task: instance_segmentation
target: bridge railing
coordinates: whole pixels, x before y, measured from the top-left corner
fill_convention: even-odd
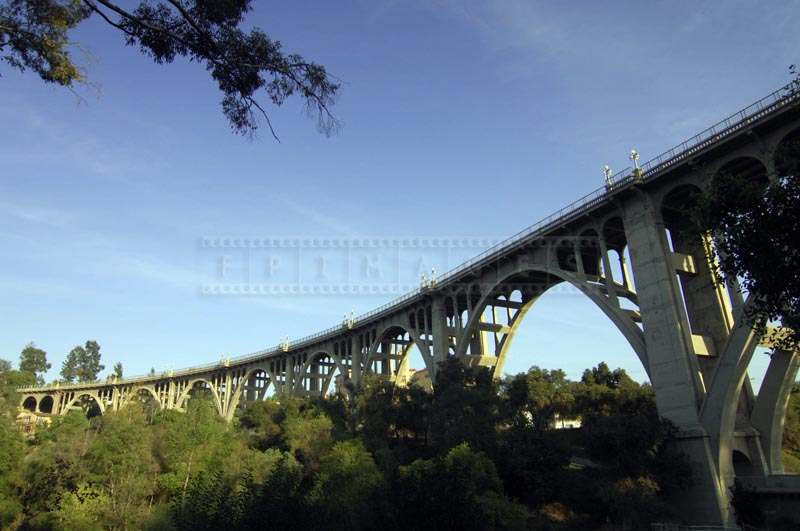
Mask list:
[[[490,261],[516,245],[535,238],[550,230],[553,226],[560,225],[606,201],[611,196],[639,181],[647,181],[671,167],[772,113],[786,106],[797,103],[800,98],[800,83],[794,82],[784,86],[666,151],[644,162],[637,175],[628,167],[612,176],[609,185],[598,188],[573,202],[435,278],[435,285],[441,285],[451,281],[476,266]],[[153,375],[140,375],[124,379],[123,383],[136,383],[156,380],[171,376],[183,376],[233,365],[239,365],[283,352],[280,345],[271,348],[220,361]],[[356,323],[363,322],[392,309],[399,307],[424,293],[420,287],[354,318]],[[323,338],[339,333],[343,328],[340,324],[296,340],[291,343],[292,350],[312,344]],[[78,388],[109,383],[99,381],[94,383],[71,384],[61,385],[61,389]],[[47,386],[20,388],[20,391],[28,391]]]

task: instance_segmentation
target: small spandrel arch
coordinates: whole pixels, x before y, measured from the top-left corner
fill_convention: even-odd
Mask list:
[[[24,399],[22,406],[23,408],[31,412],[35,412],[37,408],[37,399],[33,396],[29,396]]]
[[[40,400],[39,405],[39,412],[46,414],[52,414],[54,405],[54,400],[52,396],[46,395]]]
[[[799,177],[800,173],[800,129],[796,129],[788,134],[779,142],[774,154],[773,160],[777,178],[785,178],[789,176]]]

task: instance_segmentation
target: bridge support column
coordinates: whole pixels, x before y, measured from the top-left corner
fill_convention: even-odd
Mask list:
[[[677,502],[682,506],[682,513],[690,524],[727,524],[732,522],[728,496],[720,482],[713,461],[708,436],[699,421],[699,401],[702,395],[702,382],[692,346],[690,330],[675,272],[663,222],[650,197],[641,191],[625,205],[624,222],[626,236],[629,247],[640,307],[651,381],[655,394],[659,414],[676,425],[681,434],[676,443],[691,462],[694,484]]]
[[[431,377],[434,382],[436,373],[438,369],[438,364],[446,360],[448,356],[449,348],[449,340],[446,310],[443,297],[437,295],[432,302],[432,321],[431,325],[432,337],[432,353],[433,364]]]
[[[349,351],[351,363],[350,364],[350,377],[353,384],[357,389],[360,386],[362,378],[362,354],[360,342],[357,338],[354,337],[347,340],[347,348]]]

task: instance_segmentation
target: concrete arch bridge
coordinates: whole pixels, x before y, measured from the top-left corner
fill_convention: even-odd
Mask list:
[[[306,395],[323,393],[341,383],[358,384],[365,374],[375,373],[402,385],[409,379],[408,360],[411,350],[417,348],[430,375],[435,376],[438,363],[452,356],[468,364],[488,367],[499,377],[518,326],[542,294],[559,283],[573,286],[599,307],[630,344],[652,382],[660,415],[680,428],[679,446],[691,459],[696,483],[682,501],[684,512],[693,523],[723,524],[732,523],[729,489],[737,477],[780,493],[800,494],[800,481],[782,473],[781,440],[786,403],[800,363],[796,352],[776,351],[761,387],[756,393],[747,376],[747,366],[760,339],[742,320],[747,304],[732,279],[725,286],[715,282],[711,269],[713,241],[708,235],[686,232],[684,207],[719,172],[734,172],[765,183],[780,178],[786,170],[781,161],[790,144],[800,141],[800,94],[783,88],[639,167],[610,176],[606,185],[417,290],[355,319],[301,339],[235,359],[156,375],[112,381],[20,389],[21,407],[41,415],[62,415],[83,401],[94,402],[101,412],[118,409],[143,395],[163,409],[183,409],[193,393],[201,389],[210,394],[221,416],[231,420],[236,410],[275,392]]]

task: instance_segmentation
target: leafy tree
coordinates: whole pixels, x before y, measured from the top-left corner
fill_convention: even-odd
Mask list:
[[[546,370],[533,365],[527,373],[517,375],[506,380],[504,386],[505,408],[513,416],[514,423],[533,426],[536,430],[543,431],[549,428],[553,422],[556,415],[564,416],[570,412],[574,399],[571,382],[566,378],[566,374],[561,370]]]
[[[489,370],[482,367],[468,367],[453,357],[440,365],[434,390],[430,424],[431,436],[431,445],[437,452],[444,452],[463,442],[467,442],[474,449],[492,454],[496,451],[496,433],[495,428],[499,418],[499,400],[497,386]]]
[[[6,415],[0,415],[0,529],[12,529],[20,523],[23,515],[23,507],[22,502],[18,496],[18,486],[21,478],[19,474],[24,452],[23,442],[10,417]]]
[[[259,126],[258,116],[263,117],[273,135],[275,134],[264,106],[256,100],[258,93],[263,93],[272,104],[279,106],[296,93],[302,98],[309,113],[315,116],[320,130],[328,134],[339,125],[330,110],[339,88],[323,67],[296,54],[285,54],[280,42],[272,39],[258,28],[242,29],[245,14],[251,9],[252,0],[169,0],[162,2],[143,1],[133,6],[105,0],[6,0],[0,4],[0,58],[13,68],[34,71],[46,82],[69,87],[86,80],[84,72],[74,61],[69,51],[71,31],[80,23],[93,15],[120,32],[126,44],[134,46],[157,63],[170,63],[178,56],[204,65],[222,93],[222,109],[235,133],[253,134]]]
[[[251,530],[262,529],[266,521],[274,529],[298,530],[311,529],[317,520],[308,499],[309,482],[305,480],[304,468],[288,453],[284,453],[264,483],[250,487],[241,528]],[[188,526],[180,529],[193,529]]]
[[[8,369],[0,371],[0,415],[4,415],[10,417],[16,416],[20,398],[16,390],[18,387],[31,386],[37,383],[36,377],[33,373]]]
[[[62,380],[67,383],[73,383],[77,378],[77,370],[78,360],[83,357],[85,357],[85,352],[82,346],[77,346],[72,349],[62,363],[62,367],[60,373]]]
[[[85,357],[78,365],[78,377],[79,381],[95,381],[100,371],[102,371],[105,367],[100,362],[101,357],[100,350],[100,345],[95,341],[90,340],[86,342],[84,347]]]
[[[574,385],[572,391],[575,398],[575,403],[573,407],[573,413],[580,416],[602,413],[611,414],[619,404],[626,400],[631,399],[643,393],[648,395],[652,393],[652,389],[648,386],[641,386],[629,377],[624,369],[618,368],[613,371],[602,361],[596,367],[585,370],[580,381]]]
[[[118,362],[114,364],[113,369],[113,377],[116,379],[122,379],[123,377],[123,367],[121,362]]]
[[[87,452],[88,476],[89,483],[100,490],[102,504],[96,499],[92,501],[99,521],[107,528],[118,529],[140,528],[147,517],[149,504],[155,491],[157,465],[152,453],[152,431],[147,428],[148,421],[142,406],[134,402],[121,410],[103,415],[93,428],[97,434]]]
[[[399,510],[397,516],[401,528],[416,528],[422,525],[432,529],[475,530],[508,529],[525,529],[527,514],[525,508],[508,500],[503,493],[502,484],[493,463],[485,454],[472,450],[468,444],[464,443],[449,451],[445,456],[430,460],[418,460],[400,469],[395,491],[403,493],[398,499]]]
[[[44,379],[42,375],[51,368],[51,364],[47,362],[45,351],[36,347],[32,341],[24,347],[20,355],[19,370],[32,373],[36,376],[37,383],[44,383]]]
[[[68,492],[77,492],[79,486],[87,482],[89,475],[88,467],[85,459],[96,435],[85,415],[78,412],[73,412],[63,417],[57,417],[50,427],[37,431],[34,451],[26,459],[21,473],[23,478],[21,496],[25,501],[25,508],[33,529],[49,529],[57,526],[57,511],[62,497]]]
[[[778,322],[788,329],[785,334],[775,337],[780,347],[790,351],[800,338],[800,274],[800,248],[795,241],[800,223],[800,135],[795,134],[780,146],[775,156],[775,174],[763,181],[744,171],[725,171],[715,175],[709,187],[695,202],[692,230],[707,231],[715,236],[718,258],[717,274],[721,278],[739,279],[743,290],[750,294],[750,304],[746,307],[747,315],[763,334],[769,322]],[[795,92],[800,88],[800,73],[794,70],[795,78],[792,85]]]
[[[563,439],[542,431],[531,425],[515,424],[499,433],[499,449],[495,460],[500,476],[503,480],[506,492],[515,499],[523,502],[530,507],[537,507],[547,502],[559,499],[559,495],[565,491],[566,469],[570,463],[571,451],[568,443]]]
[[[12,368],[11,364],[8,360],[0,359],[0,373],[4,373],[9,371],[13,369]]]
[[[100,345],[95,341],[90,340],[85,343],[84,347],[78,346],[72,349],[65,360],[62,365],[61,373],[62,379],[66,382],[87,382],[96,381],[98,375],[105,367],[100,362],[101,356],[100,349]]]
[[[282,424],[286,443],[299,461],[312,471],[316,471],[323,457],[333,445],[332,434],[333,423],[327,416],[313,409],[309,408],[304,410],[296,410],[296,413],[288,415]]]
[[[610,525],[637,529],[671,517],[667,503],[672,492],[685,487],[689,479],[685,458],[671,446],[672,427],[658,418],[651,389],[602,364],[586,372],[580,382],[571,382],[560,372],[535,368],[508,380],[498,390],[489,373],[454,362],[442,364],[435,393],[367,379],[352,409],[339,400],[279,396],[249,405],[232,426],[221,418],[210,394],[192,394],[184,411],[147,411],[146,406],[134,401],[121,410],[89,420],[78,411],[53,419],[52,426],[38,430],[22,459],[22,441],[12,428],[0,433],[0,517],[2,525],[27,529],[261,529],[266,524],[278,529],[430,528],[457,529],[592,529]],[[547,420],[558,408],[571,408],[583,415],[581,430],[556,430]],[[33,374],[7,370],[0,375],[5,383],[21,374],[32,380]],[[794,433],[791,412],[787,427],[787,445],[792,445]],[[3,418],[10,425],[18,403],[16,399]]]
[[[249,405],[239,416],[240,427],[248,433],[251,446],[263,451],[273,447],[283,446],[283,432],[281,424],[286,419],[286,411],[277,400],[271,399]]]
[[[220,417],[214,404],[209,399],[193,398],[188,401],[186,412],[166,411],[156,418],[153,448],[154,455],[162,470],[157,480],[160,496],[167,498],[184,499],[193,480],[202,475],[212,476],[218,473],[225,482],[234,481],[246,473],[262,479],[266,471],[274,465],[275,456],[247,448],[245,439]]]
[[[595,367],[584,371],[580,382],[586,385],[601,385],[613,390],[638,388],[638,384],[628,376],[624,369],[618,368],[612,371],[605,362],[601,362]]]
[[[58,524],[58,528],[66,530],[73,529],[79,529],[89,531],[102,531],[107,528],[101,519],[103,514],[107,512],[111,502],[106,494],[100,489],[88,484],[83,484],[74,491],[66,491],[59,501],[58,509],[54,513],[54,519]]]
[[[263,529],[266,522],[273,529],[308,529],[314,518],[307,502],[307,483],[303,481],[304,474],[301,466],[287,453],[280,452],[267,478],[261,482],[257,481],[248,473],[232,478],[227,478],[220,472],[202,472],[192,479],[185,495],[172,502],[172,522],[176,529],[197,531],[222,529],[237,530]]]
[[[336,443],[329,453],[321,459],[320,472],[308,496],[309,502],[322,526],[333,529],[367,530],[378,528],[388,508],[385,503],[388,493],[383,475],[375,463],[372,457],[361,442],[351,440]]]

